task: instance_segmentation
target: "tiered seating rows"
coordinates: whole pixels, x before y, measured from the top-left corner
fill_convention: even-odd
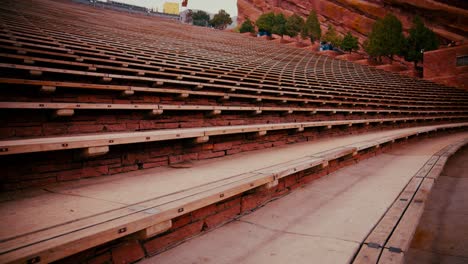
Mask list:
[[[62,137],[56,137],[10,140],[0,141],[0,155],[4,155],[35,152],[83,148],[87,148],[86,153],[90,156],[106,154],[109,150],[108,146],[113,145],[170,140],[176,139],[193,138],[195,143],[204,143],[208,141],[210,136],[244,133],[255,133],[259,136],[266,135],[267,131],[293,129],[301,133],[305,128],[318,127],[322,127],[330,129],[333,126],[343,126],[379,124],[386,122],[392,123],[403,122],[434,120],[462,120],[468,117],[468,116],[435,116],[433,117],[419,117],[399,118],[377,119],[351,120],[308,122],[303,122],[255,125],[231,126],[177,129],[168,129],[152,131],[125,133],[101,133],[97,135],[85,135]]]
[[[467,111],[459,110],[416,111],[410,110],[390,110],[370,109],[338,108],[322,108],[300,107],[280,107],[236,106],[232,106],[192,105],[185,104],[181,105],[151,104],[120,104],[86,103],[64,103],[42,102],[0,102],[0,109],[49,109],[60,110],[64,109],[77,110],[81,109],[102,110],[118,110],[149,111],[155,115],[160,115],[166,110],[170,111],[177,110],[206,111],[213,115],[223,114],[226,111],[237,111],[250,112],[253,114],[260,114],[264,112],[282,112],[286,114],[291,114],[295,112],[306,112],[311,114],[324,113],[334,114],[338,113],[353,114],[395,114],[422,115],[455,114],[463,115]]]
[[[327,78],[327,79],[331,79],[329,78],[331,77]],[[193,58],[192,61],[193,63]],[[387,87],[387,89],[388,89],[388,88]]]

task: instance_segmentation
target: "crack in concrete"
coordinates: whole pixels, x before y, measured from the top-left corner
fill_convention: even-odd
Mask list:
[[[361,242],[336,237],[326,236],[316,235],[300,233],[282,230],[269,227],[259,224],[243,220],[239,219],[235,220],[244,223],[246,223],[252,225],[268,230],[281,233],[295,235],[303,236],[308,237],[314,237],[328,239],[333,240],[337,240],[354,243],[360,244]]]
[[[107,202],[111,203],[125,206],[129,206],[129,204],[113,201],[108,200],[100,198],[86,196],[77,194],[65,193],[60,192],[51,190],[46,188],[41,189],[43,190],[50,193],[63,195],[70,196],[79,197],[96,200]]]

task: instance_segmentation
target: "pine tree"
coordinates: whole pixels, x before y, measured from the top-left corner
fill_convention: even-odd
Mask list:
[[[400,21],[392,14],[388,14],[382,19],[377,20],[374,24],[368,38],[364,47],[367,53],[374,57],[378,57],[380,61],[382,56],[386,56],[393,60],[393,55],[401,55],[404,42],[404,37],[402,31],[402,25]]]
[[[320,24],[318,20],[316,12],[312,10],[307,18],[305,22],[305,24],[301,33],[302,38],[310,38],[311,42],[315,42],[313,41],[318,40],[321,38],[321,31]]]
[[[285,16],[281,13],[276,15],[275,14],[274,23],[274,24],[272,28],[272,32],[271,33],[279,35],[280,35],[282,38],[285,33],[286,35],[286,24],[287,20]]]
[[[413,25],[410,29],[408,38],[406,40],[404,51],[405,59],[408,61],[413,61],[416,68],[418,62],[422,61],[423,57],[423,52],[437,49],[439,44],[438,39],[435,33],[424,25],[423,21],[420,17],[416,16],[413,21]]]
[[[272,29],[274,25],[275,21],[275,14],[271,12],[269,13],[265,13],[263,14],[257,19],[256,24],[259,30],[260,31],[264,31],[270,33],[272,33]]]
[[[240,30],[240,33],[251,32],[251,33],[255,33],[255,28],[252,22],[248,17],[242,24],[239,30]]]
[[[323,37],[322,40],[330,43],[334,46],[340,46],[342,40],[341,37],[340,38],[332,25],[329,25],[327,31]]]
[[[304,22],[303,18],[295,14],[294,14],[287,19],[286,26],[286,35],[290,36],[291,37],[295,37],[303,30],[304,26]]]
[[[344,51],[348,51],[350,52],[355,51],[359,49],[357,37],[354,37],[349,31],[344,37],[342,41],[341,42],[340,48],[344,50]]]

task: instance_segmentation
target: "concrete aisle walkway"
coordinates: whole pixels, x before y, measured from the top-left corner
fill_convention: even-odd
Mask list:
[[[170,250],[146,260],[141,263],[286,263],[349,263],[357,251],[360,244],[392,203],[410,179],[432,155],[445,146],[467,137],[468,133],[459,134],[435,138],[399,148],[344,169],[315,181],[303,188],[295,191],[285,197],[270,203],[256,211],[222,227],[190,240]]]
[[[468,161],[468,146],[465,146],[449,159],[442,173],[435,183],[413,240],[410,249],[406,255],[406,263],[425,264],[435,263],[458,264],[464,264],[468,263]]]

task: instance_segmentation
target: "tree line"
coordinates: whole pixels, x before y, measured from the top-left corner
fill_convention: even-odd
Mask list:
[[[322,32],[316,11],[312,10],[305,20],[300,16],[296,14],[294,14],[289,17],[285,17],[283,13],[276,14],[272,12],[263,14],[253,23],[251,20],[247,19],[241,26],[239,30],[241,33],[248,32],[255,33],[255,26],[257,27],[259,32],[264,32],[268,34],[275,34],[282,37],[285,35],[292,37],[300,37],[303,39],[309,39],[313,42],[320,40],[331,44],[349,52],[358,50],[358,39],[349,32],[344,37],[340,37],[332,26],[330,25],[326,33],[322,36]]]
[[[192,23],[193,25],[207,27],[212,27],[217,29],[224,30],[229,25],[233,22],[230,14],[225,11],[221,9],[210,20],[210,15],[206,12],[202,10],[199,10],[195,12],[189,11],[186,18],[186,23]]]
[[[439,45],[439,41],[437,35],[431,30],[425,26],[421,18],[417,16],[413,19],[413,24],[409,31],[408,37],[405,37],[403,33],[403,29],[401,21],[395,16],[390,13],[383,18],[376,21],[373,26],[368,38],[363,45],[366,52],[371,56],[378,59],[380,62],[382,57],[387,57],[392,60],[395,55],[403,56],[407,61],[414,62],[415,68],[418,62],[422,61],[424,52],[437,49]]]
[[[407,37],[404,36],[401,21],[391,13],[382,18],[377,20],[374,24],[368,38],[363,44],[364,50],[372,57],[377,58],[380,62],[383,56],[392,59],[396,55],[402,56],[408,61],[414,62],[416,67],[418,62],[422,60],[424,51],[437,49],[439,44],[436,34],[431,30],[425,26],[421,18],[417,16],[414,18],[412,26]],[[292,37],[300,36],[303,39],[310,39],[312,43],[318,40],[329,43],[346,51],[350,52],[359,50],[358,39],[349,32],[342,37],[338,34],[332,25],[329,25],[327,30],[323,36],[322,35],[320,24],[316,13],[313,9],[305,20],[296,14],[286,17],[283,13],[276,14],[272,12],[263,14],[254,22],[248,19],[244,21],[239,30],[242,33],[248,32],[255,33],[257,28],[259,32],[268,34],[275,34],[282,37],[285,35]]]

